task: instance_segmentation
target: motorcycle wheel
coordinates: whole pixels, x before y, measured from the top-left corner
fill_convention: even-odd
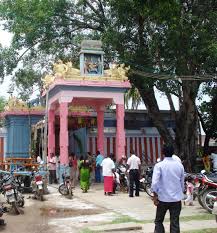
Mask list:
[[[19,215],[20,213],[19,209],[16,202],[12,202],[11,204],[13,209],[15,212],[15,214]]]
[[[197,196],[198,202],[201,206],[201,207],[205,208],[203,204],[202,197],[203,199],[203,195],[206,190],[204,189],[200,190],[202,189],[198,189],[198,193]]]
[[[214,202],[217,200],[215,200],[217,197],[217,189],[209,189],[205,191],[202,197],[202,200],[204,208],[210,213],[212,213],[212,208],[213,210]]]
[[[72,199],[73,193],[71,186],[69,189],[69,199]]]
[[[23,198],[21,199],[17,202],[19,207],[23,207],[25,203],[25,202]]]
[[[203,204],[202,198],[204,197],[201,195],[199,195],[198,198],[198,203],[199,203],[201,207],[205,208]]]
[[[151,184],[149,183],[145,185],[145,192],[151,197],[153,197],[153,194],[151,190]]]
[[[24,199],[21,193],[18,193],[18,201],[17,202],[19,207],[23,207],[25,203]]]
[[[140,188],[139,186],[140,191],[146,192],[145,191],[145,187],[144,183],[140,183]]]
[[[44,201],[43,190],[39,190],[38,194],[38,198],[40,201]]]
[[[61,184],[58,189],[59,193],[63,195],[69,195],[69,191],[66,185],[65,184]]]

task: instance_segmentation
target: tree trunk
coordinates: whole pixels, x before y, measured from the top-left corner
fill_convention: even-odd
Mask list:
[[[198,125],[198,116],[195,101],[197,95],[199,84],[194,81],[183,81],[182,89],[183,93],[183,101],[181,104],[180,109],[177,115],[176,122],[176,152],[181,158],[183,160],[186,162],[186,170],[188,171],[193,170],[193,169],[192,165],[195,164],[197,152],[198,132],[197,133]]]
[[[203,151],[203,155],[206,155],[204,154],[208,155],[209,153],[209,144],[210,138],[211,138],[209,134],[206,134],[204,143],[203,148],[204,146]]]
[[[154,89],[153,87],[146,90],[140,90],[138,86],[139,91],[148,111],[148,114],[151,119],[152,120],[154,125],[157,129],[159,133],[163,139],[165,143],[170,144],[174,144],[174,141],[168,129],[165,124],[161,113],[160,112],[156,99],[154,93]]]

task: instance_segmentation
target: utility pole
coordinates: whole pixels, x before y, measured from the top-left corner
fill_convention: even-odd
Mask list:
[[[45,114],[45,118],[44,133],[44,141],[43,145],[44,143],[43,148],[44,146],[43,151],[43,160],[46,165],[47,163],[47,139],[48,123],[48,103],[49,89],[47,89],[46,94],[46,103]]]
[[[42,155],[44,163],[46,173],[48,169],[47,164],[47,139],[48,123],[48,101],[49,91],[49,87],[46,91],[46,102],[45,115],[45,119],[43,141],[44,139],[43,144],[43,153]],[[44,191],[45,193],[49,193],[47,185],[48,185],[48,176],[47,172],[45,176]]]

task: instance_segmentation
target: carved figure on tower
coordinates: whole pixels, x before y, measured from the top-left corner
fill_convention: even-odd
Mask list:
[[[60,79],[64,78],[68,70],[68,66],[67,65],[63,63],[63,61],[59,59],[57,62],[58,63],[54,63],[53,68],[55,78],[62,78]]]

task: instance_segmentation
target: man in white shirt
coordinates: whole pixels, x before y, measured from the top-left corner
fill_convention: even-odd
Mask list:
[[[173,159],[181,163],[182,163],[181,159],[176,155],[174,153],[172,156]]]
[[[104,179],[104,192],[105,196],[106,194],[111,195],[113,191],[113,184],[114,182],[113,175],[115,167],[115,165],[112,159],[111,160],[111,155],[108,156],[103,160],[101,164],[102,168],[102,172]]]
[[[135,196],[139,196],[139,186],[140,168],[141,162],[139,157],[136,156],[132,150],[130,153],[131,155],[129,159],[128,157],[127,164],[127,171],[129,168],[129,180],[130,184],[129,197],[133,197],[133,192],[134,188],[133,187],[135,182],[136,187]]]

